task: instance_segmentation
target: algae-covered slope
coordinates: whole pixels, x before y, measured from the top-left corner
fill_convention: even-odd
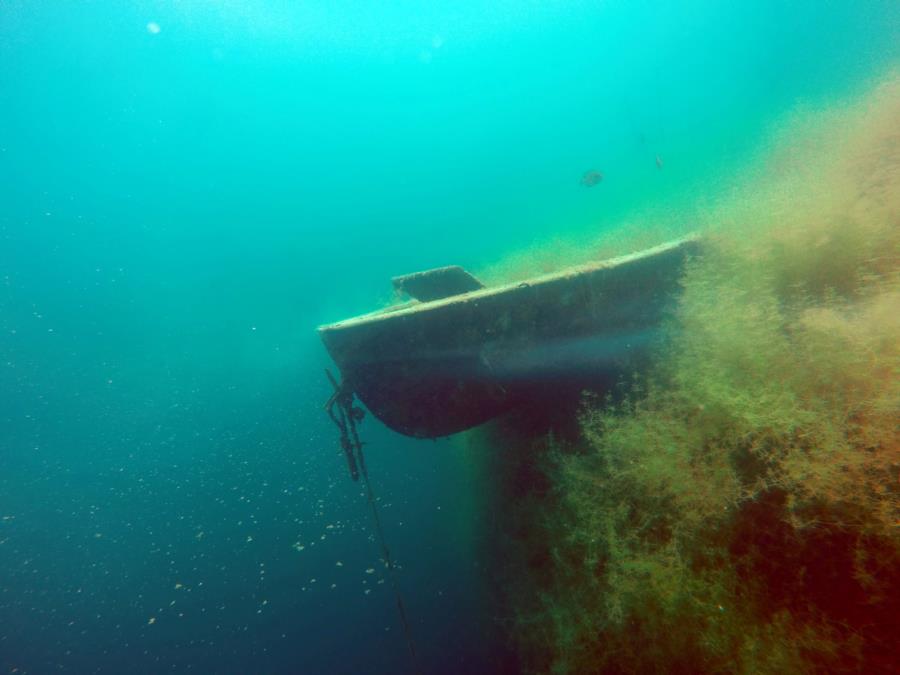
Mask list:
[[[797,111],[775,136],[772,149],[751,182],[707,212],[709,250],[686,269],[679,303],[652,371],[616,399],[585,399],[573,437],[538,436],[511,421],[485,441],[496,458],[491,470],[505,478],[494,504],[506,615],[523,670],[535,672],[897,672],[896,619],[900,614],[900,438],[900,81],[895,76],[860,100],[828,111]]]

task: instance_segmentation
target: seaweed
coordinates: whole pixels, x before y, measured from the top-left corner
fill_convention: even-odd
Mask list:
[[[563,412],[576,422],[577,433],[559,437],[530,419],[526,429],[511,418],[470,439],[490,454],[488,472],[497,488],[491,499],[493,551],[508,632],[517,648],[520,669],[531,672],[895,672],[894,623],[900,612],[900,443],[896,418],[900,405],[900,311],[900,80],[890,78],[860,101],[830,111],[798,112],[775,137],[764,180],[735,193],[706,213],[706,253],[686,267],[679,304],[667,321],[667,338],[647,373],[607,397],[586,396],[580,406]]]

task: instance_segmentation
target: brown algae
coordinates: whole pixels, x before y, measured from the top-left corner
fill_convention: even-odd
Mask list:
[[[491,528],[507,631],[516,645],[521,669],[530,672],[887,672],[897,668],[896,619],[900,614],[900,222],[900,79],[893,76],[858,101],[827,111],[798,111],[781,128],[751,182],[704,212],[707,253],[687,266],[679,303],[650,373],[603,400],[586,396],[578,412],[571,412],[573,433],[534,431],[513,419],[468,437],[491,453]]]

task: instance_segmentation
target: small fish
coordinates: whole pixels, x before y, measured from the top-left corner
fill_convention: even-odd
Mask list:
[[[592,187],[598,184],[603,180],[603,176],[602,172],[594,170],[589,170],[582,175],[581,184],[586,187]]]
[[[659,155],[655,155],[655,161],[656,167],[660,170],[662,170],[664,164],[663,161]]]

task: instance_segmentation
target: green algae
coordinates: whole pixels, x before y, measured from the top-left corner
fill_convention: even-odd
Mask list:
[[[494,551],[510,635],[518,649],[521,669],[532,672],[887,672],[898,665],[892,644],[894,620],[900,613],[900,443],[897,431],[900,388],[900,84],[895,77],[861,100],[834,110],[796,113],[781,129],[757,181],[706,211],[707,253],[687,266],[679,303],[651,371],[601,398],[587,394],[579,406],[560,411],[542,427],[526,412],[469,438],[490,451],[486,472],[499,482],[487,505],[494,528]]]

